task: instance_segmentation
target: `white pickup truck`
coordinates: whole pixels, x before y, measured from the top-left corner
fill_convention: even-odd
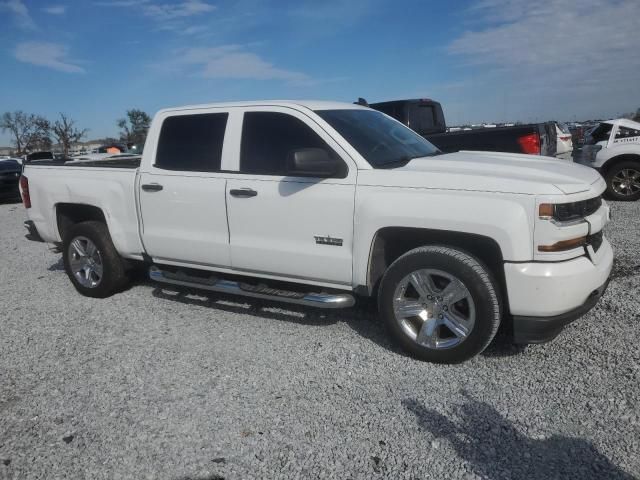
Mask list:
[[[607,184],[607,195],[613,199],[634,201],[640,199],[640,123],[622,118],[599,123],[587,136],[586,143],[582,148],[580,154],[576,159],[577,162],[597,169],[603,175]]]
[[[57,245],[62,251],[66,271],[76,289],[83,295],[103,298],[125,288],[128,270],[143,263],[153,279],[161,283],[327,308],[352,307],[356,296],[376,296],[381,316],[395,340],[415,357],[450,364],[468,359],[486,349],[502,322],[519,343],[537,343],[552,339],[568,324],[592,308],[606,289],[614,254],[602,231],[610,216],[608,206],[601,198],[606,183],[595,170],[547,157],[534,161],[527,155],[484,152],[441,153],[431,143],[383,113],[356,105],[331,102],[264,101],[205,105],[162,110],[153,119],[141,161],[91,162],[65,165],[27,164],[20,182],[32,236]]]

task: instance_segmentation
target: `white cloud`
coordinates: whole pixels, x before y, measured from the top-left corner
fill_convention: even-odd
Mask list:
[[[66,10],[66,5],[54,5],[41,9],[45,12],[49,14],[56,15],[61,15],[65,14]]]
[[[98,1],[93,4],[99,6],[114,7],[137,8],[145,15],[159,21],[168,21],[186,18],[208,13],[213,12],[217,7],[202,0],[185,0],[173,3],[162,3],[150,0],[116,0],[112,1]]]
[[[204,78],[223,79],[281,80],[291,84],[300,85],[308,85],[314,82],[308,75],[303,73],[279,68],[252,52],[239,45],[226,45],[215,47],[198,47],[179,50],[173,59],[158,66],[175,71],[184,71],[184,67],[192,67],[195,74]]]
[[[94,4],[98,6],[117,7],[133,7],[140,6],[146,4],[150,2],[150,0],[114,0],[112,1],[102,1],[94,2]]]
[[[4,2],[0,2],[0,11],[9,11],[12,15],[17,25],[26,30],[32,30],[36,28],[35,22],[33,21],[25,4],[20,0],[9,0]]]
[[[332,27],[336,23],[342,25],[350,25],[360,21],[372,11],[376,9],[377,0],[325,0],[321,1],[313,0],[298,0],[293,7],[288,12],[292,17],[305,20],[326,22],[330,22]],[[324,24],[325,28],[329,25]]]
[[[194,25],[183,28],[180,33],[181,33],[185,35],[194,35],[203,33],[208,31],[209,27],[205,25]]]
[[[26,42],[18,45],[15,50],[14,55],[16,59],[22,62],[49,68],[67,73],[86,73],[83,68],[71,62],[68,57],[68,50],[66,46],[54,43],[40,42]]]
[[[637,80],[640,76],[640,64],[637,60],[640,31],[638,27],[638,0],[550,0],[543,2],[532,2],[528,0],[481,0],[472,7],[469,13],[474,25],[479,21],[484,27],[465,32],[448,46],[448,51],[465,59],[467,64],[491,73],[493,79],[521,90],[521,97],[539,95],[537,101],[557,97],[565,108],[580,110],[582,103],[588,102],[596,109],[619,104],[630,97],[640,94]],[[503,87],[498,83],[493,86],[497,90]]]
[[[188,0],[186,1],[174,4],[168,4],[146,3],[143,6],[143,10],[144,14],[157,20],[164,21],[173,20],[197,15],[214,11],[216,8],[215,6],[200,0]]]
[[[158,29],[182,34],[191,35],[197,34],[206,31],[207,27],[200,25],[191,25],[189,22],[196,19],[200,16],[211,13],[218,8],[214,5],[202,0],[184,0],[173,3],[164,3],[154,0],[118,0],[108,1],[100,0],[93,3],[98,6],[109,7],[113,7],[130,8],[153,20],[156,24]]]

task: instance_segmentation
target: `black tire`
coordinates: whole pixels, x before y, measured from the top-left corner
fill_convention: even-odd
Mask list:
[[[490,272],[480,261],[469,254],[457,249],[445,246],[424,246],[410,251],[400,257],[389,266],[382,279],[378,296],[379,310],[381,316],[392,336],[402,348],[416,358],[436,363],[460,363],[481,353],[489,344],[497,333],[501,321],[502,307],[497,285]],[[394,297],[398,286],[410,273],[427,269],[444,272],[460,281],[466,288],[473,302],[474,322],[467,335],[460,343],[449,348],[436,349],[421,345],[404,330],[394,312]]]
[[[123,261],[114,247],[107,227],[104,223],[96,221],[88,221],[76,224],[70,227],[63,241],[63,259],[66,272],[77,291],[85,296],[97,298],[106,298],[123,289],[128,284],[128,278]],[[102,266],[102,275],[97,285],[89,287],[82,285],[74,275],[71,266],[70,244],[79,237],[89,239],[96,247],[100,257]]]
[[[605,178],[607,186],[607,196],[613,200],[626,201],[635,201],[640,199],[640,190],[634,193],[631,192],[627,195],[617,192],[614,186],[614,183],[616,176],[625,171],[634,171],[640,173],[640,160],[627,160],[616,164],[606,171]]]

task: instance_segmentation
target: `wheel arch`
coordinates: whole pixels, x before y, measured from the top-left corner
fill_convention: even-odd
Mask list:
[[[78,223],[86,221],[98,221],[108,226],[105,214],[102,209],[94,205],[71,203],[60,203],[55,206],[56,218],[56,224],[58,235],[61,241],[63,240],[70,227]]]
[[[632,153],[621,153],[610,158],[602,165],[601,170],[602,175],[606,176],[610,170],[618,164],[622,162],[629,161],[634,161],[640,163],[640,154]]]
[[[367,295],[375,295],[385,271],[400,256],[417,247],[428,245],[442,245],[460,249],[478,258],[489,270],[498,283],[499,290],[506,307],[508,308],[503,254],[499,245],[494,239],[483,235],[461,232],[408,227],[383,227],[376,232],[371,243],[367,272],[367,285],[359,288],[360,292]]]

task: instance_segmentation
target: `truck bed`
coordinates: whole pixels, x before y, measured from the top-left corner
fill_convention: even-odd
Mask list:
[[[37,160],[25,163],[26,165],[39,166],[71,167],[97,167],[112,168],[135,169],[140,166],[141,158],[142,157],[138,156],[124,159],[84,160],[80,161],[39,160]]]
[[[540,139],[540,155],[547,156],[555,156],[556,150],[555,137],[551,138],[547,131],[545,124],[529,124],[512,126],[489,128],[481,128],[477,129],[422,135],[444,152],[449,153],[464,150],[494,151],[516,153],[524,153],[519,138],[532,134],[538,135]]]
[[[523,153],[554,157],[557,152],[557,137],[555,123],[551,122],[476,129],[447,132],[445,119],[441,104],[430,99],[407,99],[367,104],[365,100],[361,99],[363,103],[392,117],[409,127],[432,143],[445,153],[450,153],[463,150],[482,151],[490,151],[514,153]],[[538,142],[540,149],[536,148],[534,142]]]
[[[121,255],[130,258],[141,258],[142,248],[138,227],[136,187],[140,159],[113,161],[60,162],[52,161],[37,161],[25,163],[22,175],[28,179],[29,188],[32,205],[29,215],[44,241],[51,243],[58,243],[62,241],[59,232],[59,220],[53,212],[57,212],[59,206],[66,204],[83,204],[95,206],[102,211],[113,241]]]

